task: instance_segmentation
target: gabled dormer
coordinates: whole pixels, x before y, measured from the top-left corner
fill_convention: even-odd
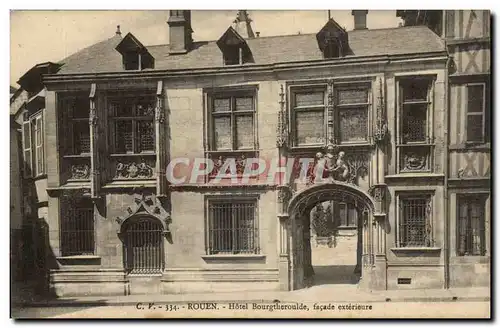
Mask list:
[[[318,32],[316,36],[318,43],[318,45],[324,56],[324,58],[335,58],[342,57],[347,55],[349,51],[348,40],[348,35],[345,29],[344,29],[336,22],[332,19],[329,20],[322,29]]]
[[[239,65],[253,62],[253,57],[250,49],[246,41],[233,27],[229,27],[219,40],[218,39],[217,44],[221,51],[223,56],[223,61],[225,65]]]
[[[146,47],[135,37],[129,32],[123,39],[116,47],[115,49],[122,55],[123,67],[126,70],[137,70],[150,69],[154,68],[154,60],[153,56],[149,53]]]

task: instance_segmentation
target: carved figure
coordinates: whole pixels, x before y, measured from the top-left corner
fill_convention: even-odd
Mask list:
[[[236,171],[238,175],[243,174],[244,172],[245,167],[246,163],[246,158],[244,154],[242,154],[241,157],[236,160]]]
[[[327,160],[321,152],[318,152],[316,155],[316,165],[314,166],[314,170],[312,173],[313,177],[315,177],[319,174],[322,178],[324,175],[325,169],[327,168],[328,164]]]
[[[72,179],[87,179],[89,176],[89,166],[86,164],[82,164],[84,165],[73,165],[72,168]]]
[[[127,170],[126,166],[122,163],[117,163],[116,172],[116,177],[127,177]]]
[[[342,151],[340,151],[336,162],[335,170],[337,173],[337,179],[345,181],[348,178],[349,174],[349,169],[344,159],[345,153]]]
[[[138,175],[142,177],[150,177],[153,175],[153,171],[151,167],[144,162],[143,162],[139,164],[138,169]]]
[[[138,176],[139,168],[135,163],[136,162],[132,162],[128,167],[128,169],[127,171],[130,178],[134,178]]]

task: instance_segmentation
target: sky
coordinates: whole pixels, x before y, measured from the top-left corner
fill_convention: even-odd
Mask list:
[[[10,84],[18,88],[17,81],[25,72],[38,63],[49,61],[56,62],[88,46],[111,37],[115,34],[116,26],[120,25],[122,35],[131,32],[145,45],[165,44],[169,42],[167,20],[169,15],[167,10],[130,11],[123,10],[105,11],[10,11]],[[249,10],[253,30],[260,32],[260,36],[287,35],[301,33],[317,33],[328,19],[328,10],[275,11],[269,10]],[[216,40],[222,35],[236,17],[237,10],[192,10],[193,37],[195,41]],[[392,27],[397,27],[401,20],[395,16],[395,10],[370,10],[367,17],[367,27],[372,29]],[[352,30],[354,23],[350,10],[332,11],[330,16],[348,30]]]

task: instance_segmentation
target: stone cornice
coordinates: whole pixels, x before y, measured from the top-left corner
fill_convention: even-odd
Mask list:
[[[449,55],[444,51],[438,52],[419,54],[407,54],[387,56],[363,57],[346,57],[339,59],[324,60],[324,59],[300,62],[280,63],[261,65],[243,65],[231,67],[220,67],[193,69],[150,70],[146,71],[124,72],[83,73],[71,74],[62,74],[44,75],[43,80],[46,85],[61,82],[67,82],[109,80],[132,79],[143,80],[146,78],[168,78],[179,77],[183,78],[190,77],[200,77],[214,75],[232,75],[244,73],[277,73],[281,71],[312,68],[327,68],[337,67],[385,65],[395,62],[400,63],[406,61],[413,63],[440,61],[445,62]]]

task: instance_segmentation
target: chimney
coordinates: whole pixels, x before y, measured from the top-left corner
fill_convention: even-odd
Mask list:
[[[366,19],[368,11],[369,10],[352,10],[352,14],[354,17],[354,30],[358,30],[367,29]]]
[[[170,16],[167,22],[169,26],[169,32],[170,54],[180,54],[187,53],[190,49],[193,41],[192,36],[193,31],[191,27],[191,14],[189,10],[170,10]]]

